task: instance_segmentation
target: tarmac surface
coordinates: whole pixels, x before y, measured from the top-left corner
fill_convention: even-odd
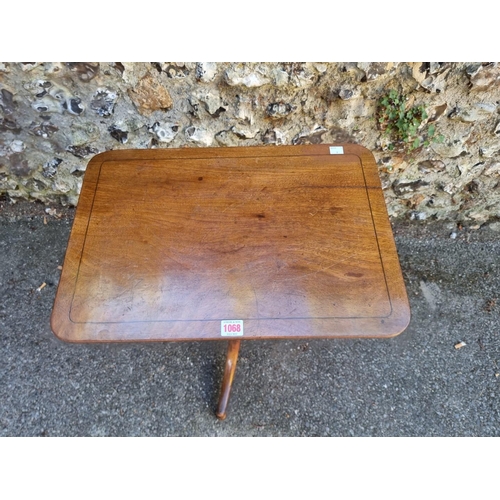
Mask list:
[[[500,436],[500,233],[497,224],[459,228],[453,223],[395,221],[393,227],[413,316],[407,331],[390,340],[358,339],[353,340],[249,341],[242,343],[226,421],[218,421],[214,415],[225,360],[226,342],[80,345],[62,343],[51,332],[49,320],[75,210],[60,207],[22,202],[13,205],[0,201],[0,436]]]

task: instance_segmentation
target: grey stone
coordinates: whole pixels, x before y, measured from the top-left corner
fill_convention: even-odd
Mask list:
[[[273,80],[274,85],[278,87],[282,87],[288,84],[290,79],[289,73],[283,70],[284,69],[277,68],[273,68],[270,73],[271,73]]]
[[[0,132],[9,132],[14,134],[18,134],[22,132],[22,128],[15,120],[10,117],[3,117],[5,118],[0,118]]]
[[[110,116],[113,112],[114,106],[118,97],[117,93],[115,91],[105,88],[98,88],[94,95],[92,100],[90,104],[90,108],[96,112],[99,116],[106,117]]]
[[[207,83],[213,81],[216,75],[217,71],[217,64],[209,62],[198,62],[196,65],[196,76],[197,80]]]
[[[54,158],[43,165],[43,176],[47,178],[51,178],[54,177],[57,172],[58,167],[62,162],[63,160],[59,158]]]
[[[443,161],[437,160],[424,160],[426,161],[419,162],[418,165],[418,169],[421,173],[425,174],[441,172],[445,169],[445,165]]]
[[[410,220],[426,220],[428,216],[426,212],[420,212],[414,211],[410,213]]]
[[[254,88],[269,84],[271,82],[270,78],[264,75],[257,71],[250,71],[245,68],[233,68],[228,69],[225,74],[226,81],[228,85],[233,86],[242,86],[250,88]]]
[[[252,125],[254,121],[254,115],[252,101],[250,97],[244,96],[238,96],[237,107],[237,111],[236,116],[239,121]]]
[[[24,85],[33,95],[35,99],[32,103],[32,108],[41,113],[62,113],[67,112],[74,115],[80,115],[85,109],[80,98],[71,95],[70,91],[64,86],[45,80],[37,80]]]
[[[163,63],[161,66],[162,71],[166,73],[169,78],[179,79],[183,79],[189,76],[190,72],[190,69],[186,63]]]
[[[487,176],[500,176],[500,162],[494,161],[493,162],[487,165],[483,171],[483,174]]]
[[[227,105],[220,96],[219,93],[212,91],[201,91],[196,94],[196,98],[203,103],[206,110],[209,114],[217,118],[222,113],[226,111]]]
[[[0,157],[7,157],[11,155],[12,154],[12,150],[10,148],[8,144],[2,143],[0,141]]]
[[[200,127],[190,126],[185,131],[185,135],[188,141],[192,142],[205,147],[211,146],[214,138],[212,134],[206,129]]]
[[[434,107],[429,117],[428,123],[429,122],[434,122],[436,121],[443,115],[447,108],[447,103],[443,103]]]
[[[479,149],[479,153],[481,157],[489,158],[496,157],[498,152],[500,149],[500,138],[489,139],[489,138],[481,142]]]
[[[159,122],[155,122],[152,127],[149,128],[149,131],[155,135],[156,139],[160,142],[166,143],[170,143],[175,138],[177,134],[179,129],[178,125],[172,123],[168,123],[160,124]]]
[[[399,196],[406,195],[404,194],[412,193],[418,190],[423,187],[429,186],[429,183],[420,179],[412,182],[405,182],[395,181],[392,186],[394,192]]]
[[[282,102],[275,102],[268,105],[266,109],[266,112],[269,117],[277,119],[285,117],[289,115],[296,110],[296,106],[280,101]]]
[[[26,148],[25,144],[20,140],[13,140],[10,144],[10,149],[15,153],[19,153],[23,152]]]
[[[487,67],[482,67],[470,80],[472,85],[472,89],[478,91],[485,91],[492,87],[497,81],[500,77],[500,71],[498,67],[494,66],[489,66]]]
[[[108,130],[112,138],[121,143],[124,144],[128,142],[128,131],[116,125],[113,125],[108,128]]]
[[[45,96],[38,99],[32,103],[32,108],[41,113],[50,113],[57,112],[62,113],[64,110],[62,103],[55,100],[49,96]]]
[[[295,87],[300,88],[307,88],[312,86],[316,80],[316,76],[314,71],[311,71],[310,64],[290,63],[285,70],[289,76],[289,83]]]
[[[350,88],[341,88],[339,92],[339,97],[343,100],[347,100],[353,97],[354,95],[354,90]]]
[[[319,125],[315,125],[312,129],[308,130],[303,130],[292,139],[292,144],[296,145],[303,144],[318,144],[322,142],[322,137],[327,131],[327,129]]]
[[[70,192],[75,189],[76,185],[75,179],[69,176],[62,177],[56,176],[53,182],[53,189],[59,192],[66,194]]]
[[[231,128],[231,130],[234,134],[240,138],[245,139],[252,139],[256,137],[259,132],[259,129],[242,125],[238,126],[235,126]]]
[[[15,111],[16,105],[13,98],[13,93],[3,87],[0,91],[0,107],[2,111],[5,115],[10,115]]]
[[[71,98],[65,103],[63,103],[63,107],[68,110],[69,113],[76,115],[80,115],[84,110],[85,109],[80,98],[74,97],[75,98]]]
[[[277,145],[286,144],[286,136],[278,127],[273,129],[269,129],[263,134],[262,139],[264,143],[269,144],[275,144]]]
[[[456,139],[450,142],[446,141],[442,143],[435,143],[431,144],[432,150],[439,155],[446,158],[454,158],[458,157],[462,154],[467,152],[467,148],[465,144],[460,139]]]
[[[78,146],[72,145],[67,148],[68,153],[69,152],[76,157],[81,158],[85,158],[89,156],[97,154],[99,151],[95,148],[87,145],[85,146]]]
[[[235,146],[237,146],[239,142],[237,137],[233,134],[231,130],[221,130],[215,134],[214,138],[217,142],[220,145],[228,147]]]
[[[446,77],[451,68],[447,68],[444,72],[438,74],[430,75],[420,82],[419,82],[422,87],[431,92],[436,93],[441,93],[445,91],[447,85],[447,81]]]
[[[467,66],[466,68],[466,72],[469,77],[473,77],[474,76],[480,71],[482,67],[482,63],[478,62],[474,63],[472,63]]]
[[[357,67],[365,72],[366,78],[368,80],[375,80],[381,76],[386,74],[388,72],[394,67],[394,63],[385,63],[371,62],[369,63],[357,63]]]
[[[66,65],[69,69],[77,74],[79,79],[84,82],[88,82],[95,78],[99,70],[99,63],[77,62],[72,63],[66,63]]]
[[[272,129],[267,129],[262,136],[263,143],[266,144],[276,144],[276,140],[277,140],[276,136],[276,132]]]
[[[449,118],[454,119],[460,120],[466,123],[472,123],[478,121],[484,120],[489,118],[492,113],[496,113],[497,104],[487,103],[475,103],[474,105],[461,108],[457,107],[450,113]]]
[[[430,62],[429,65],[429,73],[432,74],[440,73],[442,72],[450,66],[450,63],[434,62]]]
[[[423,83],[427,76],[427,71],[428,69],[425,63],[419,62],[417,62],[412,64],[412,75],[415,80],[421,85]]]
[[[315,70],[322,74],[326,73],[328,68],[328,64],[324,63],[313,63]]]
[[[32,122],[29,127],[29,131],[34,135],[39,136],[44,138],[48,138],[52,136],[56,132],[60,129],[49,121],[48,121],[37,122]]]
[[[20,63],[20,66],[23,72],[29,72],[38,67],[42,63],[30,62],[26,62],[24,63]]]

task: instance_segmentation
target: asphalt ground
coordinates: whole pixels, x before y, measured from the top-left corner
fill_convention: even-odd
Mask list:
[[[411,306],[412,320],[406,331],[393,339],[318,340],[300,341],[243,341],[226,421],[218,421],[214,415],[226,355],[226,342],[80,345],[62,343],[51,332],[49,320],[74,213],[72,209],[21,202],[12,206],[5,200],[0,203],[0,436],[500,436],[500,233],[496,224],[487,224],[478,229],[428,221],[393,221],[393,228]]]

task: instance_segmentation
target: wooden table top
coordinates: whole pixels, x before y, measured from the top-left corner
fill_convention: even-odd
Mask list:
[[[87,167],[51,319],[53,332],[61,339],[72,342],[202,340],[226,339],[235,336],[242,339],[295,338],[385,337],[397,335],[408,326],[410,310],[374,157],[370,151],[356,144],[266,147],[129,150],[111,151],[94,156]]]

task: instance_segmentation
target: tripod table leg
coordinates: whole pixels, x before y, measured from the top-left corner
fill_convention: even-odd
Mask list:
[[[220,420],[224,420],[226,417],[226,412],[231,389],[233,379],[236,367],[241,340],[229,340],[228,345],[228,349],[226,363],[223,378],[221,392],[216,415]]]

